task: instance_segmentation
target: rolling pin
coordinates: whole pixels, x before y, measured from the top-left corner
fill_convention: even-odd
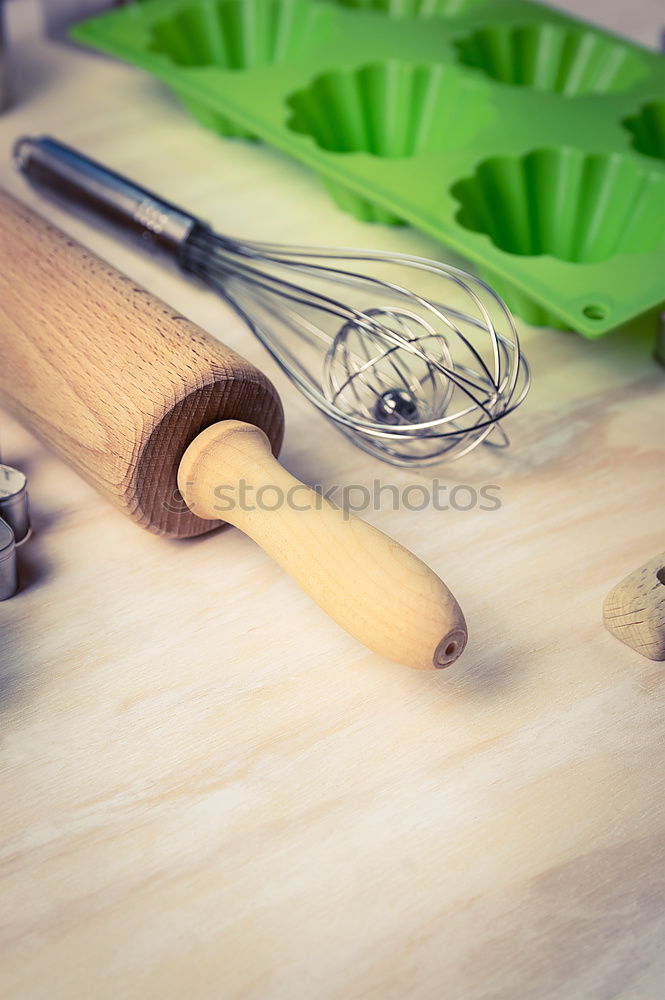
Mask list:
[[[225,522],[238,526],[262,546],[338,624],[373,651],[402,664],[419,669],[447,666],[461,655],[468,635],[460,606],[443,582],[420,560],[384,534],[342,510],[293,478],[276,460],[283,437],[283,410],[274,386],[255,367],[5,193],[0,193],[0,402],[27,427],[117,507],[143,527],[168,537],[185,538],[205,533]],[[241,503],[241,488],[255,496],[262,487],[274,495],[293,496],[293,503]]]

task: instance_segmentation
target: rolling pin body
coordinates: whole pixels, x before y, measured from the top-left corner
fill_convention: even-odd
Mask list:
[[[197,517],[177,500],[177,470],[183,451],[204,427],[227,418],[249,421],[264,429],[277,453],[283,437],[283,410],[274,386],[255,367],[18,202],[0,190],[0,396],[4,406],[111,501],[141,525],[157,533],[175,537],[195,536],[217,526]]]

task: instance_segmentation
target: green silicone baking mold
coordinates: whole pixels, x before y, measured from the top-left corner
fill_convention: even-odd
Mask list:
[[[338,205],[363,220],[413,224],[470,261],[522,317],[532,323],[572,328],[592,338],[661,303],[665,254],[665,76],[660,56],[549,9],[521,0],[143,0],[74,26],[74,38],[138,65],[168,84],[196,117],[220,134],[261,138],[308,164],[320,175]]]

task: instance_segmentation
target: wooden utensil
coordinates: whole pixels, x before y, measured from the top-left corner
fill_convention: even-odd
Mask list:
[[[609,593],[604,603],[604,622],[608,630],[624,643],[651,660],[665,661],[665,551],[630,574]]]
[[[238,525],[261,544],[339,624],[371,649],[395,661],[417,668],[442,667],[455,661],[466,645],[466,625],[458,603],[440,579],[417,558],[377,530],[335,507],[293,479],[274,459],[283,438],[283,413],[275,388],[256,368],[10,197],[0,191],[0,397],[9,410],[119,508],[150,531],[181,538],[201,534],[226,521]],[[287,502],[250,511],[240,500],[241,483],[254,494],[264,485],[285,493],[299,487],[298,510]],[[187,505],[178,502],[178,482]]]

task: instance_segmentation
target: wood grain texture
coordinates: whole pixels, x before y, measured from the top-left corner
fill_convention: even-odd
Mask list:
[[[265,431],[278,452],[284,431],[282,405],[271,383],[254,366],[136,284],[4,192],[0,191],[0,401],[90,482],[107,498],[141,525],[159,534],[181,537],[197,535],[219,525],[197,519],[177,497],[177,469],[184,450],[202,429],[225,417],[253,421]]]
[[[343,633],[239,530],[176,544],[138,530],[8,416],[0,416],[2,459],[28,473],[35,535],[21,551],[22,591],[0,607],[0,997],[12,1000],[406,1000],[659,1000],[665,975],[665,671],[610,636],[602,624],[602,602],[614,583],[662,549],[665,482],[664,370],[653,362],[654,328],[633,327],[590,343],[570,334],[519,327],[535,375],[531,395],[506,425],[513,445],[500,455],[484,448],[456,465],[421,473],[390,469],[359,451],[312,411],[222,301],[32,195],[7,165],[15,136],[49,131],[208,218],[220,230],[248,238],[388,248],[432,257],[443,249],[412,230],[363,225],[336,210],[313,175],[263,145],[221,140],[197,126],[164,90],[137,71],[74,49],[28,44],[16,49],[16,104],[0,121],[0,175],[5,186],[269,373],[289,415],[283,463],[310,484],[392,484],[497,485],[500,510],[409,510],[386,503],[365,516],[414,551],[445,579],[464,607],[470,638],[463,659],[446,671],[409,672],[365,651]],[[616,28],[644,21],[635,5],[611,8]],[[576,13],[610,11],[608,0],[578,1]]]
[[[468,642],[466,624],[459,604],[443,582],[423,562],[392,539],[296,480],[273,458],[267,436],[253,424],[227,420],[204,429],[187,448],[180,465],[178,481],[183,498],[199,517],[215,519],[224,511],[226,520],[243,530],[275,560],[331,618],[367,648],[399,664],[422,670],[447,667],[459,658]]]
[[[609,631],[621,641],[647,658],[657,661],[665,660],[665,551],[633,572],[611,590],[605,601],[603,611],[605,624]]]

